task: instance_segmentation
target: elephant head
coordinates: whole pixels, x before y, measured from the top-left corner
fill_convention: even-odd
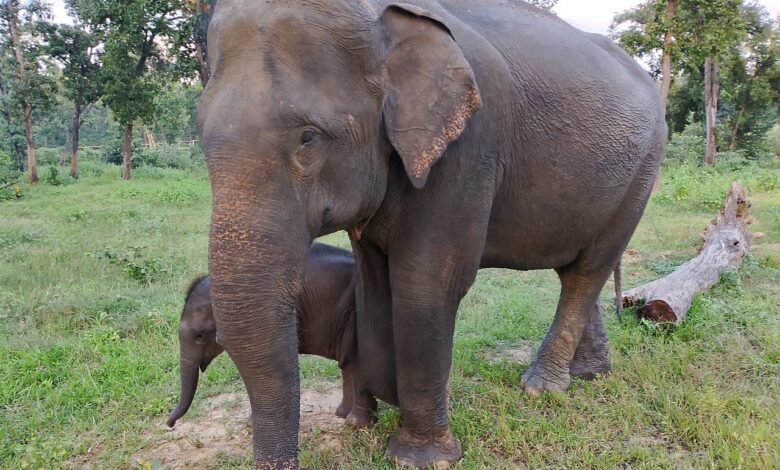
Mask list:
[[[197,388],[199,377],[199,370],[204,372],[215,357],[223,352],[223,348],[216,342],[216,324],[211,301],[210,288],[210,278],[206,276],[194,281],[188,291],[180,322],[179,334],[180,350],[180,376],[181,386],[179,403],[169,416],[166,423],[169,427],[173,427],[177,421],[189,410]]]
[[[213,212],[208,255],[219,340],[236,363],[247,388],[254,413],[254,448],[257,468],[297,468],[297,437],[299,413],[299,384],[294,300],[300,289],[306,251],[314,238],[334,231],[366,225],[383,204],[391,172],[405,174],[405,182],[418,189],[425,186],[432,168],[481,105],[473,72],[442,17],[408,4],[391,3],[378,9],[366,0],[275,0],[260,2],[245,0],[220,0],[209,29],[209,55],[212,77],[201,99],[198,122],[213,192]]]

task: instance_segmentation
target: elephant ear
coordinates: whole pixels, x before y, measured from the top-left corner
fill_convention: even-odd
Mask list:
[[[451,143],[459,138],[471,117],[482,105],[473,71],[443,20],[418,7],[401,3],[390,5],[381,17],[387,49],[386,64],[388,87],[384,110],[385,125],[389,140],[401,158],[412,184],[419,189],[424,187],[432,167],[441,157]]]

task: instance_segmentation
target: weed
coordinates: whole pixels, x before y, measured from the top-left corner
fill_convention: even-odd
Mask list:
[[[142,254],[143,247],[131,247],[120,253],[110,248],[105,248],[95,256],[99,259],[104,260],[114,265],[120,266],[129,277],[144,284],[150,284],[158,281],[165,276],[168,275],[168,271],[158,259],[147,259]]]

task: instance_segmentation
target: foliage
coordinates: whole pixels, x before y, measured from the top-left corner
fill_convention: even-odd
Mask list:
[[[708,57],[719,63],[722,77],[718,114],[720,124],[716,130],[721,151],[744,150],[751,159],[765,159],[771,151],[765,144],[767,134],[778,121],[778,107],[780,103],[780,25],[770,17],[766,9],[754,0],[677,1],[675,18],[667,18],[667,0],[646,0],[636,7],[616,16],[611,27],[611,35],[630,53],[648,63],[654,75],[661,74],[661,51],[665,31],[671,31],[674,39],[671,49],[674,81],[669,99],[667,116],[672,132],[682,132],[689,122],[704,122],[704,93],[703,64]]]
[[[46,184],[53,186],[61,186],[67,183],[63,180],[58,166],[54,165],[50,165],[43,168],[43,174],[42,181]]]
[[[622,47],[632,55],[649,64],[653,75],[657,77],[662,73],[660,52],[664,44],[664,36],[668,30],[676,31],[677,25],[673,18],[668,18],[667,0],[646,0],[635,7],[619,13],[615,16],[609,29],[610,36],[617,40]],[[674,41],[670,52],[674,63],[678,62],[681,52],[681,45],[679,41]]]
[[[47,25],[46,36],[48,43],[48,53],[63,66],[63,75],[62,80],[67,98],[83,106],[87,106],[99,100],[102,95],[102,83],[99,48],[98,48],[100,36],[87,30],[85,26],[55,25]]]
[[[15,163],[7,153],[0,149],[0,185],[4,185],[13,182],[18,181],[21,176],[21,173]]]
[[[21,171],[24,167],[25,161],[23,150],[27,145],[24,133],[24,120],[28,112],[47,109],[52,104],[56,91],[56,83],[51,72],[56,69],[51,63],[48,56],[45,38],[43,33],[51,17],[48,4],[40,0],[21,2],[17,0],[6,0],[0,4],[0,95],[2,95],[2,109],[3,119],[0,136],[5,136],[0,145],[16,159],[16,164]],[[12,26],[17,27],[20,50],[24,67],[19,66],[11,34]],[[24,73],[24,81],[20,74],[20,67]]]
[[[198,135],[195,122],[196,107],[202,88],[198,85],[187,86],[181,82],[170,82],[164,86],[157,100],[159,107],[152,124],[156,134],[162,137],[162,142],[173,143],[179,140],[191,141]]]
[[[106,248],[100,251],[96,256],[99,259],[107,261],[111,264],[119,266],[129,277],[143,284],[150,284],[158,281],[168,274],[168,271],[158,259],[149,259],[142,254],[143,247],[132,246],[121,252],[118,252],[111,248]]]
[[[134,160],[134,164],[138,166],[149,166],[163,168],[190,169],[204,166],[204,162],[200,148],[196,145],[159,145],[154,149],[146,148],[140,151]]]

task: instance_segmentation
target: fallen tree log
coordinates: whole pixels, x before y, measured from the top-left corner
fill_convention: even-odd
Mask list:
[[[639,307],[637,313],[641,317],[660,322],[672,322],[680,324],[689,310],[695,294],[708,289],[719,281],[721,273],[726,269],[740,266],[750,247],[753,238],[747,228],[751,222],[750,213],[750,204],[746,192],[739,183],[735,181],[730,188],[724,206],[716,218],[705,230],[698,256],[681,266],[672,273],[663,278],[622,293],[622,303],[624,307]]]

